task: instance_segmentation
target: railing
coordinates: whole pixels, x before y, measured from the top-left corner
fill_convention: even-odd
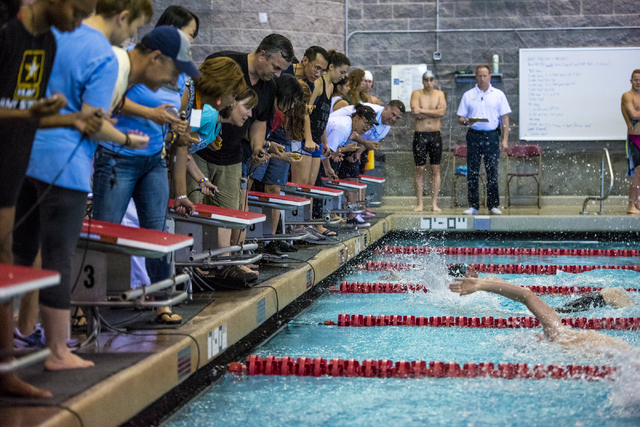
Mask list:
[[[600,197],[591,196],[586,198],[583,204],[583,208],[581,213],[584,215],[588,214],[587,209],[587,203],[591,200],[596,201],[600,201],[600,215],[604,214],[604,202],[609,196],[613,187],[614,183],[614,176],[613,172],[609,153],[607,148],[603,148],[604,152],[602,157],[601,176],[601,192]],[[604,179],[605,171],[605,156],[607,161],[611,180],[610,182],[610,186],[606,194],[604,194],[605,178]]]

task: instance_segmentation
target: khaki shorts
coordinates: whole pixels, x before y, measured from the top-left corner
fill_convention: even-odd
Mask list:
[[[193,159],[198,167],[209,180],[213,184],[218,188],[219,192],[215,197],[205,196],[199,191],[193,191],[198,187],[198,183],[188,175],[187,178],[187,194],[191,194],[189,197],[190,201],[194,203],[205,204],[238,210],[240,207],[240,196],[242,173],[242,163],[238,163],[230,165],[222,166],[209,163],[196,154],[193,154]]]

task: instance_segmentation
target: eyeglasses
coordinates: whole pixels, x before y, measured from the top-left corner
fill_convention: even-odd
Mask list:
[[[315,66],[313,69],[314,73],[317,74],[325,74],[327,70],[319,66]]]

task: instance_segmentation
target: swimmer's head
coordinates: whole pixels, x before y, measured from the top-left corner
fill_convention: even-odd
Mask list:
[[[453,277],[476,278],[478,277],[478,272],[472,267],[465,264],[459,263],[454,263],[449,266],[448,270],[448,274]]]
[[[635,69],[632,73],[630,82],[631,80],[632,88],[635,90],[640,90],[640,69]]]
[[[426,80],[433,80],[436,78],[431,70],[427,70],[423,75],[422,77],[423,81]]]

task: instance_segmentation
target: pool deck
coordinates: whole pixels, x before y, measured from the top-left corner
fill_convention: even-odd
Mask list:
[[[85,426],[117,426],[127,421],[217,357],[225,350],[245,337],[276,313],[276,295],[271,288],[255,288],[246,291],[216,292],[214,301],[193,318],[177,329],[142,331],[139,336],[102,332],[97,345],[83,350],[81,353],[106,356],[117,354],[145,353],[130,366],[113,373],[63,402],[29,401],[26,407],[17,400],[0,399],[0,424],[16,426],[78,426],[79,422],[69,411],[50,405],[58,403],[76,412],[81,418]],[[640,217],[626,215],[626,207],[619,204],[609,207],[604,215],[580,215],[581,204],[537,207],[518,207],[503,210],[503,216],[480,215],[467,217],[461,213],[465,208],[447,209],[436,215],[428,210],[420,213],[413,212],[411,206],[391,205],[387,204],[378,211],[392,215],[377,220],[369,230],[350,235],[333,245],[327,245],[308,261],[313,267],[303,263],[261,284],[275,287],[280,310],[387,233],[392,230],[508,231],[513,232],[540,231],[552,232],[557,231],[640,231]],[[73,381],[73,373],[69,372],[68,381]],[[59,381],[65,381],[65,374],[61,374]],[[599,206],[591,206],[590,210],[598,210]]]

